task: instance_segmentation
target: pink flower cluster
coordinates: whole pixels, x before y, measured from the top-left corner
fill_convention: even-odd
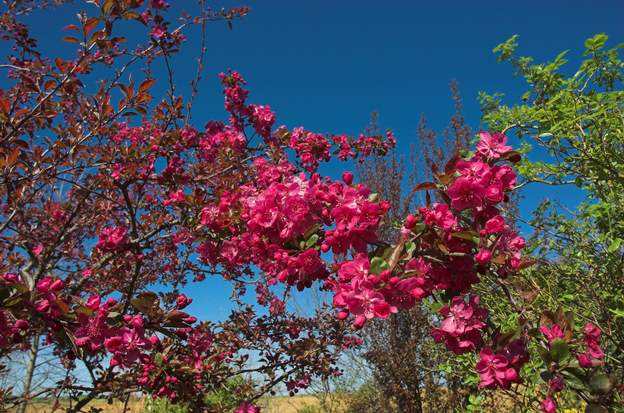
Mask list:
[[[331,146],[327,138],[322,135],[304,130],[303,128],[295,128],[291,134],[289,145],[296,153],[302,166],[309,171],[316,171],[320,162],[323,161],[327,161],[332,158],[330,152]]]
[[[324,241],[321,246],[321,250],[325,252],[331,249],[334,254],[344,254],[350,249],[359,252],[366,252],[367,246],[377,241],[376,233],[382,218],[391,206],[385,201],[376,202],[369,199],[370,190],[362,185],[343,185],[339,183],[335,183],[329,187],[330,191],[326,199],[330,204],[329,215],[335,227],[326,232]]]
[[[363,253],[369,244],[376,241],[376,230],[388,207],[387,203],[368,200],[369,190],[361,185],[347,185],[327,179],[321,180],[317,173],[308,178],[303,174],[286,176],[282,173],[287,166],[282,163],[270,164],[259,158],[255,163],[259,178],[253,185],[246,185],[241,188],[239,197],[235,199],[225,194],[214,204],[204,206],[200,218],[201,223],[214,230],[224,230],[227,225],[226,215],[233,209],[239,210],[240,218],[247,224],[243,227],[228,228],[228,233],[236,235],[222,242],[218,256],[210,255],[213,249],[206,244],[198,250],[205,261],[223,265],[232,270],[250,263],[257,265],[268,278],[294,285],[301,289],[311,286],[312,281],[326,278],[329,274],[321,254],[331,249],[336,254],[344,254],[350,249]],[[320,235],[325,235],[321,243]]]
[[[389,149],[395,147],[396,141],[391,131],[388,131],[386,137],[375,135],[360,135],[357,140],[344,135],[339,135],[328,138],[320,134],[307,131],[302,128],[296,128],[290,135],[288,144],[290,148],[294,150],[300,163],[304,169],[310,172],[316,171],[320,163],[331,159],[333,153],[337,153],[337,158],[341,160],[355,159],[359,157],[360,161],[374,153],[378,155],[385,155]]]
[[[521,381],[519,374],[520,367],[528,361],[529,357],[526,348],[526,344],[523,339],[519,339],[508,344],[499,352],[494,352],[490,347],[484,347],[479,354],[479,360],[475,368],[480,377],[480,382],[479,387],[492,389],[499,387],[505,389],[509,389],[510,385]]]
[[[479,366],[483,387],[508,387],[511,382],[519,381],[518,370],[527,359],[522,340],[504,347],[497,353],[486,347],[482,334],[486,327],[487,311],[479,306],[479,296],[468,295],[472,286],[480,281],[479,275],[488,271],[502,278],[522,265],[521,251],[525,241],[506,223],[497,206],[508,199],[506,193],[514,189],[517,177],[509,164],[503,164],[510,150],[503,135],[482,133],[476,155],[468,160],[460,160],[448,167],[442,184],[427,183],[428,188],[437,188],[448,201],[421,208],[418,214],[406,217],[401,233],[402,246],[414,244],[406,257],[380,268],[377,273],[371,274],[372,261],[365,254],[367,245],[374,243],[373,233],[365,232],[349,239],[363,240],[362,244],[332,244],[334,254],[344,254],[349,250],[359,253],[340,264],[335,278],[330,278],[327,283],[334,292],[334,305],[338,310],[338,318],[354,317],[354,326],[360,328],[371,318],[387,318],[391,313],[414,306],[417,301],[441,291],[451,296],[450,303],[441,308],[442,323],[432,333],[436,341],[445,343],[449,350],[459,353],[482,350]],[[345,203],[348,209],[359,209],[357,217],[380,216],[378,209],[383,211],[384,203],[375,203],[371,208],[372,214],[365,210],[367,205],[349,201]],[[326,238],[320,248],[325,251],[334,238],[334,234],[343,228],[337,218],[337,229],[327,231]],[[343,221],[347,227],[353,223],[353,218],[347,216]],[[373,221],[367,228],[375,229],[378,221]]]
[[[157,336],[145,337],[144,318],[140,315],[123,315],[121,324],[109,319],[112,310],[117,304],[117,300],[110,298],[102,304],[100,295],[92,295],[87,300],[82,311],[77,314],[77,326],[74,332],[76,346],[83,349],[92,354],[104,349],[112,355],[110,365],[125,368],[140,360],[145,363],[150,358],[144,353],[159,341]]]
[[[508,165],[491,165],[481,158],[477,156],[469,161],[458,161],[457,168],[460,175],[448,188],[447,193],[451,201],[451,207],[457,211],[461,211],[470,208],[480,211],[487,207],[504,201],[505,197],[505,192],[513,189],[516,182],[516,176],[512,168]]]
[[[480,139],[476,146],[476,149],[479,154],[487,159],[497,159],[511,151],[512,147],[506,145],[507,137],[502,133],[498,133],[480,132]]]
[[[126,325],[114,332],[113,335],[104,340],[104,345],[107,351],[113,354],[110,363],[111,366],[119,366],[123,368],[133,365],[136,361],[149,362],[149,355],[143,354],[159,341],[158,336],[145,337],[144,321],[142,315],[124,315],[123,318]]]
[[[116,251],[124,247],[128,240],[127,239],[126,229],[122,227],[107,227],[102,230],[98,241],[96,245],[96,249],[100,249],[101,251],[108,252]]]
[[[113,329],[107,321],[110,312],[110,308],[117,304],[116,300],[110,298],[105,304],[101,305],[101,297],[98,295],[91,295],[87,301],[85,306],[89,311],[80,312],[77,317],[79,327],[74,331],[76,345],[80,348],[85,348],[89,353],[94,353],[100,350],[104,344],[104,341],[113,335]],[[92,312],[90,316],[88,312]]]
[[[601,330],[592,323],[587,323],[584,327],[583,331],[584,333],[584,340],[586,351],[577,355],[577,358],[581,367],[589,368],[595,366],[599,361],[603,359],[605,355],[600,344],[600,340]]]
[[[586,368],[596,367],[605,356],[600,344],[600,340],[601,330],[592,323],[587,323],[583,329],[583,343],[585,348],[583,352],[577,352],[576,357],[581,367]],[[572,336],[572,332],[556,323],[540,325],[539,329],[547,340],[549,345],[552,345],[555,340],[562,340],[568,343]]]
[[[540,326],[539,330],[544,335],[550,345],[551,343],[557,339],[564,339],[565,337],[563,330],[559,325],[555,323],[550,326],[544,325]]]
[[[333,306],[343,309],[338,314],[339,318],[343,319],[351,315],[355,316],[354,325],[357,329],[363,327],[366,321],[375,318],[385,319],[392,313],[398,312],[396,307],[390,305],[383,294],[374,288],[381,282],[381,278],[369,273],[370,267],[370,262],[366,254],[360,253],[352,261],[348,261],[342,264],[338,272],[339,281],[334,288]]]
[[[242,402],[237,408],[234,412],[235,413],[260,413],[261,409],[258,407],[254,405],[247,402]]]
[[[183,351],[169,355],[165,353],[158,353],[159,360],[147,357],[141,358],[142,372],[137,382],[144,389],[155,397],[166,397],[172,400],[177,400],[181,392],[188,391],[201,393],[205,390],[202,380],[202,374],[211,370],[214,366],[210,361],[211,357],[215,356],[213,345],[214,336],[210,330],[206,329],[204,324],[193,328],[188,328],[177,330],[186,340]],[[162,343],[153,342],[155,350],[162,350]],[[170,365],[184,366],[182,371],[170,368]],[[225,357],[216,357],[221,361]]]
[[[376,153],[379,155],[385,155],[389,149],[394,147],[396,144],[396,140],[392,131],[388,130],[385,137],[377,135],[360,135],[354,145],[364,157],[371,155],[372,153]]]
[[[457,296],[452,299],[450,306],[445,306],[441,309],[440,314],[445,317],[439,328],[435,328],[432,333],[434,338],[437,342],[444,342],[449,350],[457,354],[461,354],[466,352],[471,351],[480,346],[483,342],[480,332],[485,326],[485,321],[487,317],[487,311],[483,308],[479,307],[479,296],[471,295],[467,303],[462,297]]]
[[[565,383],[564,379],[560,376],[556,376],[549,380],[548,385],[548,394],[546,398],[542,402],[540,405],[540,409],[545,413],[555,413],[557,409],[557,404],[553,398],[555,394],[560,392],[564,389]]]
[[[251,105],[246,104],[248,93],[243,87],[246,83],[242,77],[238,72],[231,72],[229,73],[220,75],[224,88],[225,100],[225,108],[231,115],[230,122],[234,127],[235,130],[242,131],[247,124],[251,125],[257,134],[263,138],[268,143],[272,143],[271,129],[275,121],[275,114],[269,106]]]
[[[67,304],[59,295],[64,286],[63,280],[46,277],[39,281],[36,286],[37,296],[35,303],[35,311],[44,315],[51,320],[54,320],[61,316],[64,308],[67,308]]]
[[[8,312],[1,308],[0,309],[0,350],[12,344],[21,342],[24,336],[30,327],[30,323],[26,320],[21,319],[11,320]]]

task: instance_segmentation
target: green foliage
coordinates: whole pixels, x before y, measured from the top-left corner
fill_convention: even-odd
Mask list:
[[[253,388],[253,382],[241,376],[238,376],[231,379],[223,386],[207,394],[204,399],[209,410],[209,411],[222,412],[229,412],[234,410],[240,403],[246,399],[244,395],[246,392]]]
[[[252,381],[241,376],[238,376],[231,379],[225,384],[217,389],[207,393],[204,398],[208,411],[217,413],[231,413],[240,403],[246,399],[245,395],[254,385]],[[155,399],[147,399],[145,407],[145,413],[187,413],[191,411],[187,405],[173,403],[166,398],[157,398]]]
[[[345,413],[388,413],[393,411],[393,407],[387,405],[387,401],[380,390],[380,386],[375,380],[371,379],[358,388],[356,392],[351,395],[347,408]],[[380,412],[380,408],[384,406],[386,406],[385,410]]]
[[[186,405],[176,404],[171,402],[166,398],[158,398],[154,399],[146,399],[144,410],[145,413],[187,413],[188,409]]]
[[[624,64],[620,57],[622,44],[607,48],[608,36],[599,34],[585,41],[584,59],[576,70],[569,71],[564,51],[549,61],[535,64],[533,58],[516,56],[517,35],[494,49],[499,61],[509,61],[529,86],[518,105],[502,105],[502,95],[481,93],[482,118],[488,129],[512,132],[524,142],[523,151],[532,150],[519,167],[524,180],[520,185],[527,191],[539,191],[550,186],[567,186],[586,198],[580,205],[566,205],[545,199],[528,222],[534,230],[527,248],[536,257],[538,264],[524,271],[521,280],[514,281],[517,293],[513,299],[531,308],[522,318],[538,323],[541,312],[561,307],[573,314],[579,326],[591,321],[602,329],[606,372],[587,379],[581,393],[590,403],[594,401],[615,406],[623,406],[622,396],[609,391],[614,378],[621,381],[624,376],[624,214],[624,94],[622,87]],[[547,357],[552,360],[564,360],[570,357],[568,345],[564,341],[555,343]],[[494,316],[504,318],[512,314],[501,305]],[[537,369],[526,388],[540,384]],[[511,328],[516,320],[501,323]],[[568,406],[578,405],[579,400],[570,400]]]

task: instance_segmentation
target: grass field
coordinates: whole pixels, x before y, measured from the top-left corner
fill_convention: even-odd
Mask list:
[[[262,413],[297,413],[308,407],[319,408],[319,400],[315,396],[307,395],[301,395],[293,397],[281,396],[269,397],[261,399],[258,404],[262,409]],[[110,404],[103,400],[96,400],[89,405],[97,408],[101,408],[103,413],[124,413],[124,404],[117,401]],[[54,412],[63,413],[62,409],[54,410],[49,402],[47,403],[33,403],[27,408],[27,413],[50,413]],[[144,400],[140,398],[130,400],[126,409],[125,413],[149,413],[144,406]],[[579,413],[585,410],[583,407],[578,409],[564,409],[562,413]]]
[[[317,407],[319,403],[318,399],[313,396],[302,395],[293,397],[273,397],[261,399],[258,403],[262,409],[262,413],[295,413],[308,406],[313,407]],[[103,409],[102,413],[124,413],[124,404],[118,400],[109,405],[105,400],[97,400],[88,405],[94,407]],[[48,402],[35,403],[29,405],[26,413],[54,413],[53,406]],[[131,399],[128,404],[125,413],[142,413],[146,412],[143,399]],[[56,412],[62,412],[62,409],[57,409]]]

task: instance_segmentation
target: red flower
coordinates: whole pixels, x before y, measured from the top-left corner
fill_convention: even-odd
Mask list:
[[[115,251],[121,248],[126,244],[127,240],[126,233],[126,229],[122,227],[118,227],[112,228],[104,228],[101,233],[98,241],[96,245],[96,248],[106,252],[110,252]]]
[[[511,151],[511,147],[506,145],[507,137],[501,133],[480,132],[480,140],[476,146],[476,150],[481,154],[487,158],[494,159],[498,159],[501,155]]]
[[[488,388],[492,389],[498,387],[505,389],[509,388],[512,382],[516,382],[520,380],[517,372],[514,368],[510,367],[507,358],[503,355],[493,353],[492,349],[488,348],[483,348],[480,353],[480,359],[475,368],[480,377],[479,388]]]

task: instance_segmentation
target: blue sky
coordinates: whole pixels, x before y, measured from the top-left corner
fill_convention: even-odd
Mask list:
[[[504,92],[512,104],[524,90],[522,81],[514,77],[509,65],[496,63],[491,49],[514,34],[520,35],[520,53],[533,56],[539,61],[551,58],[561,51],[570,49],[568,68],[572,70],[580,58],[584,39],[602,31],[610,36],[610,45],[624,41],[624,2],[615,0],[595,2],[569,0],[508,2],[480,1],[385,1],[263,1],[210,3],[215,8],[248,5],[252,10],[247,17],[234,23],[233,31],[220,21],[208,25],[206,65],[193,116],[200,127],[207,119],[224,118],[223,101],[216,74],[229,68],[239,71],[248,79],[252,102],[269,105],[277,112],[279,125],[302,126],[320,132],[357,134],[367,125],[372,111],[379,111],[382,128],[393,128],[399,141],[399,151],[404,151],[415,138],[420,113],[426,113],[431,126],[440,130],[446,125],[453,110],[448,88],[451,79],[457,79],[464,99],[464,115],[473,129],[478,129],[480,116],[477,100],[477,91]],[[58,48],[61,54],[75,46],[58,46],[60,39],[67,34],[60,29],[71,21],[77,8],[89,8],[80,1],[53,11],[37,12],[31,17],[44,49]],[[192,309],[209,318],[223,318],[227,312],[227,293],[219,281],[209,281],[192,291],[198,297]],[[195,72],[194,62],[199,50],[197,33],[189,33],[189,41],[172,61],[182,93]],[[194,2],[190,0],[175,1],[174,9],[195,10]],[[524,201],[533,206],[539,199],[535,197]],[[164,81],[164,72],[157,73],[157,79]]]

